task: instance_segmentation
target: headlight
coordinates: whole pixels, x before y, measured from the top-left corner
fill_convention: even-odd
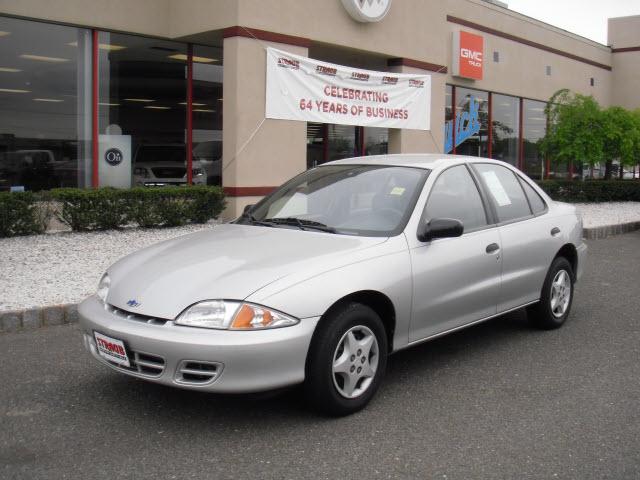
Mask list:
[[[134,169],[134,175],[140,176],[144,178],[149,178],[149,174],[147,169],[142,167],[137,167],[135,168]]]
[[[98,288],[96,294],[100,300],[105,304],[108,293],[110,285],[110,280],[109,275],[105,273],[101,279],[99,283]]]
[[[195,304],[184,311],[176,318],[175,323],[180,325],[207,328],[237,330],[252,330],[284,327],[297,324],[300,320],[262,306],[248,303],[219,300],[207,300]]]
[[[203,169],[199,168],[195,168],[193,169],[192,170],[192,176],[202,176],[204,173]]]

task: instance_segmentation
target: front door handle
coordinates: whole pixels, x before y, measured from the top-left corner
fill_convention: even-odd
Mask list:
[[[500,248],[498,244],[496,243],[490,243],[486,248],[486,252],[487,254],[491,254],[495,252]]]
[[[555,227],[551,229],[551,236],[556,236],[560,234],[561,232],[560,228],[556,227]]]

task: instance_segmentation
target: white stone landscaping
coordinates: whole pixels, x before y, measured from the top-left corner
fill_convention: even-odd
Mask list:
[[[161,229],[126,229],[115,231],[76,233],[68,232],[0,239],[0,312],[53,305],[77,303],[94,292],[99,279],[107,267],[118,259],[134,251],[160,241],[209,228],[215,227],[211,224]],[[618,203],[576,204],[585,228],[591,228],[640,221],[640,202],[622,202]]]

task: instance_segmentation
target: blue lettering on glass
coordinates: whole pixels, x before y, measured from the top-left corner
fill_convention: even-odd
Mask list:
[[[470,95],[469,102],[469,111],[464,111],[456,113],[456,147],[469,138],[479,133],[481,126],[479,116],[479,111],[480,101]],[[445,141],[444,150],[446,154],[453,150],[453,121],[451,120],[445,123]]]

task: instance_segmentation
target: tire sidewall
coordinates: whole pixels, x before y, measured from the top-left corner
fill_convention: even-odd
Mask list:
[[[558,327],[564,324],[570,313],[574,295],[574,277],[573,270],[569,262],[563,256],[555,259],[550,268],[546,277],[541,298],[541,309],[546,322],[550,328]],[[566,271],[569,277],[570,285],[570,296],[566,311],[561,317],[556,317],[551,308],[551,291],[553,281],[557,273],[562,270]]]
[[[353,303],[337,311],[330,313],[326,321],[320,325],[313,338],[306,369],[307,384],[310,388],[311,400],[322,410],[332,414],[341,415],[352,413],[361,409],[368,403],[375,394],[380,384],[386,367],[388,347],[386,333],[381,320],[375,311],[365,305]],[[378,345],[379,356],[377,370],[370,385],[366,391],[356,398],[347,398],[341,395],[334,384],[332,367],[334,355],[339,342],[345,333],[354,326],[365,326],[372,331],[376,338]]]

